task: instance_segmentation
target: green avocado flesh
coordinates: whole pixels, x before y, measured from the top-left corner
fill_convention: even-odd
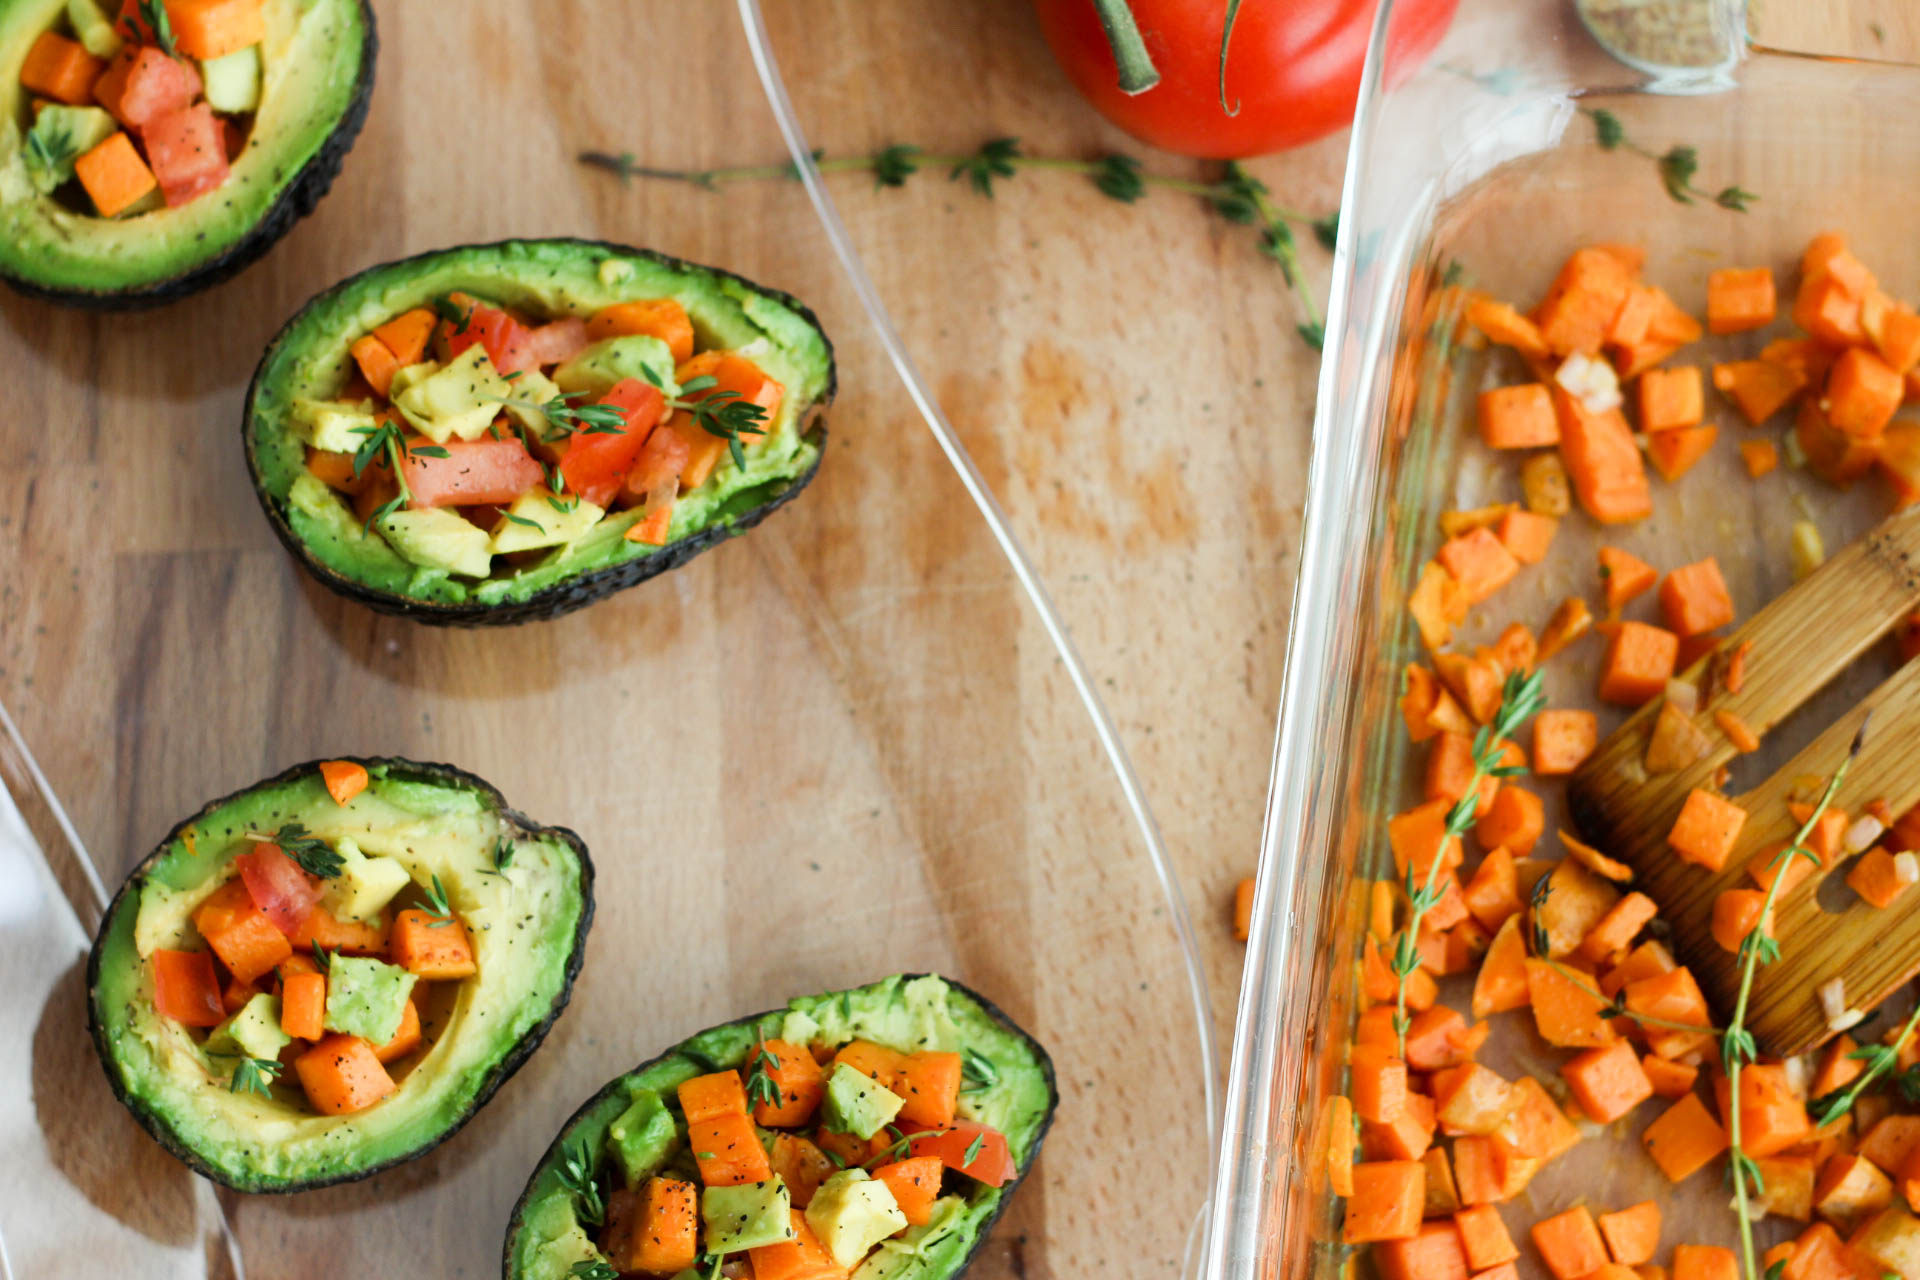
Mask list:
[[[832,386],[832,358],[825,336],[796,306],[730,276],[597,243],[536,239],[451,249],[370,269],[315,299],[281,332],[256,374],[246,427],[258,486],[298,542],[322,566],[352,583],[407,603],[489,606],[520,603],[564,581],[656,554],[712,527],[730,525],[807,475],[820,457],[818,441],[801,433],[809,411]],[[366,529],[342,497],[309,473],[296,403],[338,398],[352,370],[351,343],[390,319],[457,291],[538,321],[589,315],[615,302],[671,298],[683,305],[694,326],[697,350],[738,350],[786,388],[767,437],[746,448],[744,470],[725,455],[701,485],[681,493],[673,508],[667,544],[658,547],[624,538],[644,512],[639,508],[615,511],[570,534],[567,542],[505,558],[462,559],[474,549],[441,541],[422,546],[431,529]],[[466,566],[484,567],[490,577],[462,576]]]
[[[590,910],[590,864],[566,832],[525,827],[479,780],[434,766],[373,761],[368,787],[344,807],[333,800],[313,765],[220,801],[181,829],[131,876],[113,903],[94,948],[90,997],[94,1037],[116,1093],[169,1149],[217,1181],[242,1191],[287,1191],[355,1178],[424,1151],[463,1123],[532,1047],[564,1006]],[[478,975],[435,984],[420,1010],[427,1043],[387,1065],[398,1088],[366,1109],[340,1116],[318,1115],[306,1102],[294,1070],[284,1070],[267,1096],[229,1090],[236,1045],[271,1058],[286,1041],[279,1031],[277,998],[263,993],[205,1041],[155,1009],[151,956],[158,949],[205,949],[191,918],[198,905],[236,874],[235,857],[258,846],[247,834],[270,835],[296,823],[330,846],[349,844],[361,866],[401,865],[408,875],[401,902],[418,899],[437,875],[450,908],[470,934]],[[326,1029],[390,1039],[415,977],[376,958],[333,957],[332,965],[354,970],[329,976]],[[513,850],[503,874],[494,861],[503,840]]]
[[[880,1245],[852,1270],[852,1280],[947,1280],[963,1269],[1003,1203],[1027,1172],[1057,1101],[1050,1064],[1040,1047],[968,991],[937,976],[895,976],[861,988],[796,999],[787,1008],[710,1028],[610,1084],[573,1117],[530,1179],[509,1228],[505,1256],[508,1280],[566,1280],[575,1264],[605,1260],[596,1243],[597,1227],[581,1220],[580,1203],[561,1178],[564,1160],[586,1153],[602,1185],[634,1185],[656,1172],[697,1182],[675,1091],[682,1081],[728,1068],[746,1069],[753,1046],[764,1039],[840,1044],[862,1038],[903,1052],[972,1050],[993,1063],[994,1084],[971,1082],[959,1097],[958,1115],[1004,1132],[1019,1175],[999,1189],[950,1173],[928,1224],[893,1235],[899,1224],[890,1194],[868,1184],[857,1169],[835,1174],[816,1194],[807,1218],[830,1248],[835,1234],[852,1239],[856,1260],[872,1240]],[[779,1228],[756,1202],[786,1191],[777,1177],[770,1183],[750,1184],[716,1199],[714,1186],[704,1189],[702,1211],[709,1243],[716,1225],[746,1233]]]
[[[179,277],[221,256],[253,232],[307,165],[326,145],[354,102],[368,30],[360,0],[265,0],[266,36],[260,46],[262,73],[259,101],[247,142],[222,186],[183,205],[109,219],[73,209],[37,184],[24,138],[31,113],[18,72],[31,45],[43,31],[66,26],[67,0],[7,0],[0,4],[0,274],[47,289],[105,293],[137,290]]]

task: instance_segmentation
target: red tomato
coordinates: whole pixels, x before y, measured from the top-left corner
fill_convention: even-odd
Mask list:
[[[670,483],[676,484],[689,459],[690,450],[684,438],[674,431],[654,431],[641,450],[628,474],[626,490],[630,499],[651,501],[655,491]]]
[[[278,846],[273,844],[259,844],[253,851],[239,856],[236,861],[250,898],[283,934],[290,935],[297,931],[320,896],[320,892],[297,863]]]
[[[945,1166],[990,1186],[999,1187],[1014,1178],[1018,1172],[1005,1136],[998,1131],[973,1121],[957,1120],[942,1130],[922,1131],[910,1124],[900,1125],[911,1137],[911,1156],[937,1156]],[[972,1163],[967,1162],[966,1153],[977,1138],[981,1146]]]
[[[207,952],[193,952],[163,949],[154,951],[152,958],[156,1010],[164,1016],[189,1026],[213,1027],[225,1020],[225,1014],[211,954]]]
[[[542,367],[562,363],[571,359],[588,345],[587,325],[585,321],[577,317],[567,317],[528,330],[526,356],[534,366]]]
[[[156,48],[128,45],[114,58],[95,85],[95,98],[125,126],[141,130],[163,115],[188,107],[202,91],[201,79],[187,62],[167,56]]]
[[[485,438],[467,442],[452,440],[439,447],[448,455],[440,458],[420,451],[434,446],[415,440],[404,454],[402,469],[415,508],[444,506],[509,503],[543,480],[543,471],[519,439],[511,437],[497,441]]]
[[[464,327],[457,332],[452,324],[443,322],[448,357],[452,359],[476,343],[483,346],[496,371],[504,374],[537,367],[529,345],[530,331],[504,310],[455,295],[453,299],[456,306],[471,307]]]
[[[627,428],[616,432],[578,430],[570,439],[559,466],[568,490],[603,508],[611,504],[654,429],[664,415],[665,399],[659,389],[639,379],[627,378],[613,386],[599,403],[621,409]]]
[[[1220,62],[1226,0],[1129,0],[1129,7],[1161,78],[1158,85],[1131,97],[1118,88],[1116,63],[1091,0],[1034,0],[1042,30],[1057,59],[1084,98],[1112,122],[1146,143],[1182,154],[1221,159],[1251,156],[1301,145],[1351,124],[1376,4],[1371,0],[1243,0],[1233,32],[1227,64],[1225,97],[1239,108],[1233,115],[1221,103]],[[1433,50],[1452,20],[1458,0],[1401,0],[1395,7],[1390,35],[1389,82],[1402,80]]]
[[[163,115],[147,123],[140,135],[146,147],[148,161],[169,208],[180,206],[221,185],[230,175],[222,126],[205,102]]]

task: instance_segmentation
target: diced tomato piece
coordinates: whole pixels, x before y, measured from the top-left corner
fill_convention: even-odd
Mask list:
[[[403,458],[402,472],[415,508],[481,504],[508,504],[544,479],[540,464],[530,456],[521,440],[512,437],[496,441],[485,438],[468,442],[450,440],[439,447],[447,456],[434,456],[422,451],[435,446],[411,443]]]
[[[676,481],[688,463],[691,451],[684,438],[673,430],[656,430],[647,440],[628,475],[626,489],[628,496],[637,501],[644,501],[658,488],[670,481]]]
[[[94,98],[127,127],[138,130],[165,115],[187,108],[202,91],[200,77],[186,61],[169,57],[155,47],[129,45],[116,55],[94,86]]]
[[[1018,1171],[1004,1134],[974,1121],[957,1120],[945,1128],[923,1131],[910,1123],[899,1126],[910,1135],[911,1156],[937,1156],[945,1166],[990,1186],[1000,1187],[1016,1176]],[[966,1153],[977,1139],[980,1147],[971,1163],[966,1160]]]
[[[627,426],[623,431],[611,432],[581,429],[572,436],[559,467],[568,489],[598,506],[607,507],[619,492],[649,436],[665,414],[665,398],[659,389],[639,379],[627,378],[616,384],[598,403],[620,409]]]
[[[504,310],[455,294],[450,299],[456,307],[471,309],[464,327],[457,330],[451,322],[444,325],[445,341],[448,358],[456,356],[476,343],[482,345],[495,369],[503,374],[537,368],[530,345],[530,331]]]
[[[142,131],[148,161],[169,207],[178,207],[221,185],[230,174],[222,125],[205,102],[165,114],[150,121]]]
[[[577,317],[568,317],[529,329],[526,341],[526,355],[535,366],[544,367],[561,363],[573,358],[588,345],[587,326],[585,321]]]
[[[297,931],[320,896],[320,891],[295,861],[276,844],[260,844],[250,852],[239,856],[235,861],[251,899],[284,935]]]
[[[155,986],[155,1007],[162,1015],[189,1026],[212,1027],[223,1021],[226,1016],[211,954],[203,951],[183,951],[160,949],[151,956]]]

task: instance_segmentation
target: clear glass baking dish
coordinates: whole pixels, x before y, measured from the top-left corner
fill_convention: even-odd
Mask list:
[[[1441,542],[1437,513],[1519,498],[1517,468],[1482,447],[1472,427],[1475,393],[1529,376],[1511,353],[1459,341],[1443,284],[1456,281],[1530,307],[1573,247],[1622,240],[1646,246],[1646,277],[1700,316],[1707,273],[1721,266],[1771,265],[1789,302],[1801,248],[1820,229],[1841,228],[1894,294],[1920,292],[1920,248],[1906,214],[1920,160],[1920,73],[1906,67],[1748,51],[1695,74],[1637,71],[1607,57],[1561,0],[1469,0],[1432,63],[1396,90],[1382,90],[1377,55],[1370,63],[1347,179],[1295,597],[1248,960],[1241,988],[1205,1274],[1215,1280],[1336,1275],[1351,1253],[1339,1244],[1339,1211],[1315,1159],[1326,1098],[1342,1089],[1361,919],[1360,881],[1392,874],[1384,820],[1419,799],[1421,755],[1409,747],[1396,707],[1403,665],[1422,654],[1404,604],[1416,573]],[[1784,440],[1786,415],[1753,430],[1710,388],[1708,418],[1722,433],[1702,464],[1672,487],[1655,476],[1652,518],[1606,530],[1577,512],[1562,521],[1551,555],[1473,616],[1461,640],[1481,643],[1514,617],[1538,628],[1564,596],[1596,596],[1595,548],[1613,542],[1664,568],[1716,554],[1743,616],[1791,582],[1788,540],[1795,520],[1813,520],[1831,552],[1892,510],[1885,488],[1865,481],[1846,494],[1791,466],[1750,481],[1735,446],[1743,438]],[[1545,1274],[1524,1236],[1526,1223],[1581,1199],[1609,1209],[1656,1197],[1668,1208],[1665,1242],[1734,1242],[1728,1189],[1710,1171],[1672,1189],[1641,1153],[1636,1130],[1659,1111],[1646,1106],[1625,1128],[1553,1162],[1506,1213],[1527,1275]],[[1741,764],[1755,782],[1885,672],[1866,661]],[[1513,1015],[1501,1016],[1483,1060],[1509,1076],[1524,1069],[1551,1079],[1557,1061]],[[1600,646],[1592,641],[1551,665],[1547,699],[1590,706]],[[1670,195],[1658,158],[1677,145],[1694,149],[1691,203]],[[1756,344],[1746,334],[1689,348],[1677,361],[1703,364]],[[1602,148],[1594,111],[1611,112],[1629,143]],[[1714,196],[1730,186],[1755,194],[1745,213],[1718,205]],[[1443,987],[1443,999],[1464,1006],[1465,986]],[[1543,786],[1554,831],[1558,796]],[[1602,712],[1602,735],[1622,718]],[[1559,856],[1551,838],[1535,854]]]

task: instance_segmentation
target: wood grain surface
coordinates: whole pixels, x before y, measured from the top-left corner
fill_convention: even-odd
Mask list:
[[[682,167],[783,157],[729,4],[474,4],[460,24],[429,8],[379,3],[383,47],[371,119],[329,199],[263,262],[230,284],[158,313],[102,318],[0,299],[0,370],[16,410],[0,421],[0,691],[111,876],[204,800],[307,757],[349,751],[448,759],[485,775],[530,815],[580,829],[601,864],[601,909],[576,1001],[540,1054],[460,1136],[425,1159],[369,1183],[286,1199],[225,1199],[254,1275],[492,1274],[507,1212],[532,1161],[573,1106],[607,1078],[692,1030],[809,992],[913,967],[950,971],[993,996],[1055,1051],[1065,1101],[1045,1157],[981,1260],[984,1276],[1178,1268],[1208,1172],[1194,1027],[1167,912],[1086,720],[1014,580],[871,341],[796,186],[775,182],[726,192],[621,183],[572,159],[595,146]],[[243,388],[266,340],[308,295],[353,270],[423,248],[523,234],[581,234],[641,244],[729,267],[807,299],[839,342],[843,385],[828,459],[813,490],[761,530],[666,578],[563,621],[493,635],[435,631],[372,615],[311,585],[273,540],[249,490],[237,440]],[[988,202],[933,173],[896,192],[836,179],[848,221],[910,345],[1045,573],[1144,775],[1199,921],[1222,1036],[1239,974],[1225,905],[1257,846],[1317,360],[1293,335],[1294,305],[1246,232],[1175,196],[1121,207],[1071,175],[1021,176]],[[793,0],[768,6],[773,35],[814,142],[835,151],[909,140],[947,151],[1009,133],[1046,152],[1095,155],[1124,141],[1077,104],[1019,3],[890,6]],[[47,1007],[41,1124],[103,1207],[116,1166],[134,1169],[142,1203],[186,1205],[179,1172],[115,1108],[87,1058],[77,1006]],[[1292,204],[1333,205],[1344,144],[1336,139],[1260,169]],[[168,1214],[145,1215],[150,1238],[191,1239]]]
[[[158,313],[101,318],[0,296],[0,451],[0,690],[106,872],[119,873],[200,802],[302,759],[344,751],[446,758],[485,775],[530,815],[581,830],[601,864],[601,906],[578,996],[545,1048],[477,1121],[430,1157],[366,1184],[291,1198],[225,1199],[252,1274],[489,1276],[523,1173],[573,1106],[607,1078],[692,1030],[809,992],[913,967],[949,970],[995,998],[1054,1050],[1064,1095],[1059,1125],[975,1275],[1171,1274],[1179,1265],[1209,1169],[1192,1019],[1167,911],[1087,722],[1018,587],[869,337],[798,189],[782,181],[710,192],[619,181],[574,162],[590,146],[677,168],[783,159],[730,6],[717,0],[468,1],[459,10],[376,0],[383,45],[372,116],[332,195],[265,260],[231,283]],[[1223,1050],[1240,970],[1226,905],[1258,846],[1318,360],[1294,335],[1295,304],[1246,231],[1175,195],[1123,207],[1071,175],[1021,175],[987,201],[930,172],[897,191],[835,178],[842,211],[911,349],[1040,567],[1133,754],[1197,918]],[[717,263],[797,294],[819,310],[843,361],[829,457],[813,490],[759,531],[663,579],[565,620],[494,635],[426,630],[343,603],[308,582],[274,541],[251,495],[238,445],[240,398],[265,341],[309,294],[366,265],[435,246],[538,233],[601,236]],[[1082,106],[1054,66],[1021,0],[766,0],[772,36],[813,143],[836,153],[907,141],[950,152],[1005,134],[1049,154],[1143,153]],[[47,1006],[41,1120],[92,1199],[156,1241],[181,1242],[182,1176],[106,1098],[73,1002]],[[1344,137],[1252,166],[1287,205],[1322,213],[1337,203]],[[1309,246],[1306,273],[1324,297],[1326,256]],[[1148,155],[1150,167],[1193,176],[1192,163]]]

